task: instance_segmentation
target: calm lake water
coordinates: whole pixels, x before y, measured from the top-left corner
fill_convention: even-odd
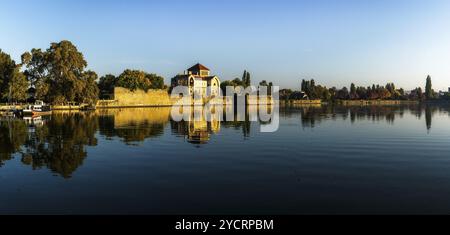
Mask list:
[[[329,106],[280,108],[280,129],[274,133],[259,133],[260,122],[221,122],[215,121],[177,122],[171,121],[169,108],[99,110],[89,113],[55,113],[51,116],[35,120],[3,119],[0,123],[0,214],[196,214],[269,214],[354,213],[450,213],[450,106],[410,106],[333,107]]]

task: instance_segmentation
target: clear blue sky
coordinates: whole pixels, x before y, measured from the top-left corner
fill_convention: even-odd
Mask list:
[[[48,48],[49,43],[66,39],[75,43],[85,56],[90,68],[100,75],[108,73],[118,74],[126,68],[139,69],[161,74],[169,81],[171,77],[197,62],[203,63],[224,80],[240,77],[244,69],[250,70],[254,83],[264,79],[284,87],[299,87],[301,78],[314,78],[319,83],[328,86],[348,86],[352,82],[366,86],[373,82],[383,84],[391,82],[408,89],[424,85],[427,74],[432,75],[435,90],[450,88],[450,0],[329,0],[291,1],[214,0],[116,1],[59,0],[27,1],[4,0],[0,7],[0,48],[19,60],[20,54],[33,48]]]

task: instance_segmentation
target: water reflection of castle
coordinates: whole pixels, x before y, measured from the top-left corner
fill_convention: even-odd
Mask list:
[[[184,121],[178,122],[171,119],[171,107],[131,109],[119,109],[98,111],[99,115],[100,133],[111,138],[115,136],[121,138],[125,143],[134,145],[147,139],[158,137],[164,133],[165,125],[169,122],[172,132],[176,135],[185,138],[189,143],[196,144],[204,144],[208,142],[212,134],[219,133],[221,126],[221,113],[212,111],[206,120],[204,115],[205,109],[200,106],[196,107],[192,107],[190,115],[186,116]]]
[[[192,112],[188,120],[183,121],[179,122],[171,121],[171,127],[174,132],[184,136],[189,143],[196,144],[206,144],[210,140],[211,134],[215,134],[220,131],[221,123],[221,114],[212,112],[208,121],[203,114],[204,109],[203,111],[202,107],[194,107]]]
[[[290,111],[284,114],[290,116],[296,112],[300,113],[302,127],[313,128],[319,123],[324,120],[340,118],[344,120],[349,119],[353,125],[356,121],[369,120],[374,122],[378,122],[383,120],[392,125],[397,117],[403,118],[404,113],[408,111],[419,119],[425,114],[425,121],[427,130],[430,131],[431,127],[433,114],[437,112],[442,112],[450,113],[450,107],[435,105],[420,105],[410,104],[412,105],[380,106],[375,105],[363,106],[316,106],[292,107],[284,109],[283,112]]]

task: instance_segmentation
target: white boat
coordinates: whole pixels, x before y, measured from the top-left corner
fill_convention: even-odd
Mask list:
[[[51,107],[43,102],[38,100],[33,105],[29,105],[23,110],[23,114],[24,116],[28,116],[33,115],[31,116],[42,115],[46,115],[51,114]]]

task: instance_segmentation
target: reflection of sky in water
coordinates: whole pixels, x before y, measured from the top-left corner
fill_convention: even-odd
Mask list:
[[[380,106],[343,108],[343,107],[313,107],[281,108],[280,127],[276,133],[259,133],[259,122],[175,122],[170,120],[170,109],[152,108],[146,109],[98,110],[94,113],[72,114],[57,114],[43,120],[31,130],[29,125],[21,120],[1,121],[0,130],[1,163],[0,172],[0,210],[9,213],[166,213],[305,213],[364,212],[407,213],[422,212],[445,213],[450,211],[450,204],[447,199],[450,195],[450,161],[448,157],[450,139],[449,106],[416,107]]]

